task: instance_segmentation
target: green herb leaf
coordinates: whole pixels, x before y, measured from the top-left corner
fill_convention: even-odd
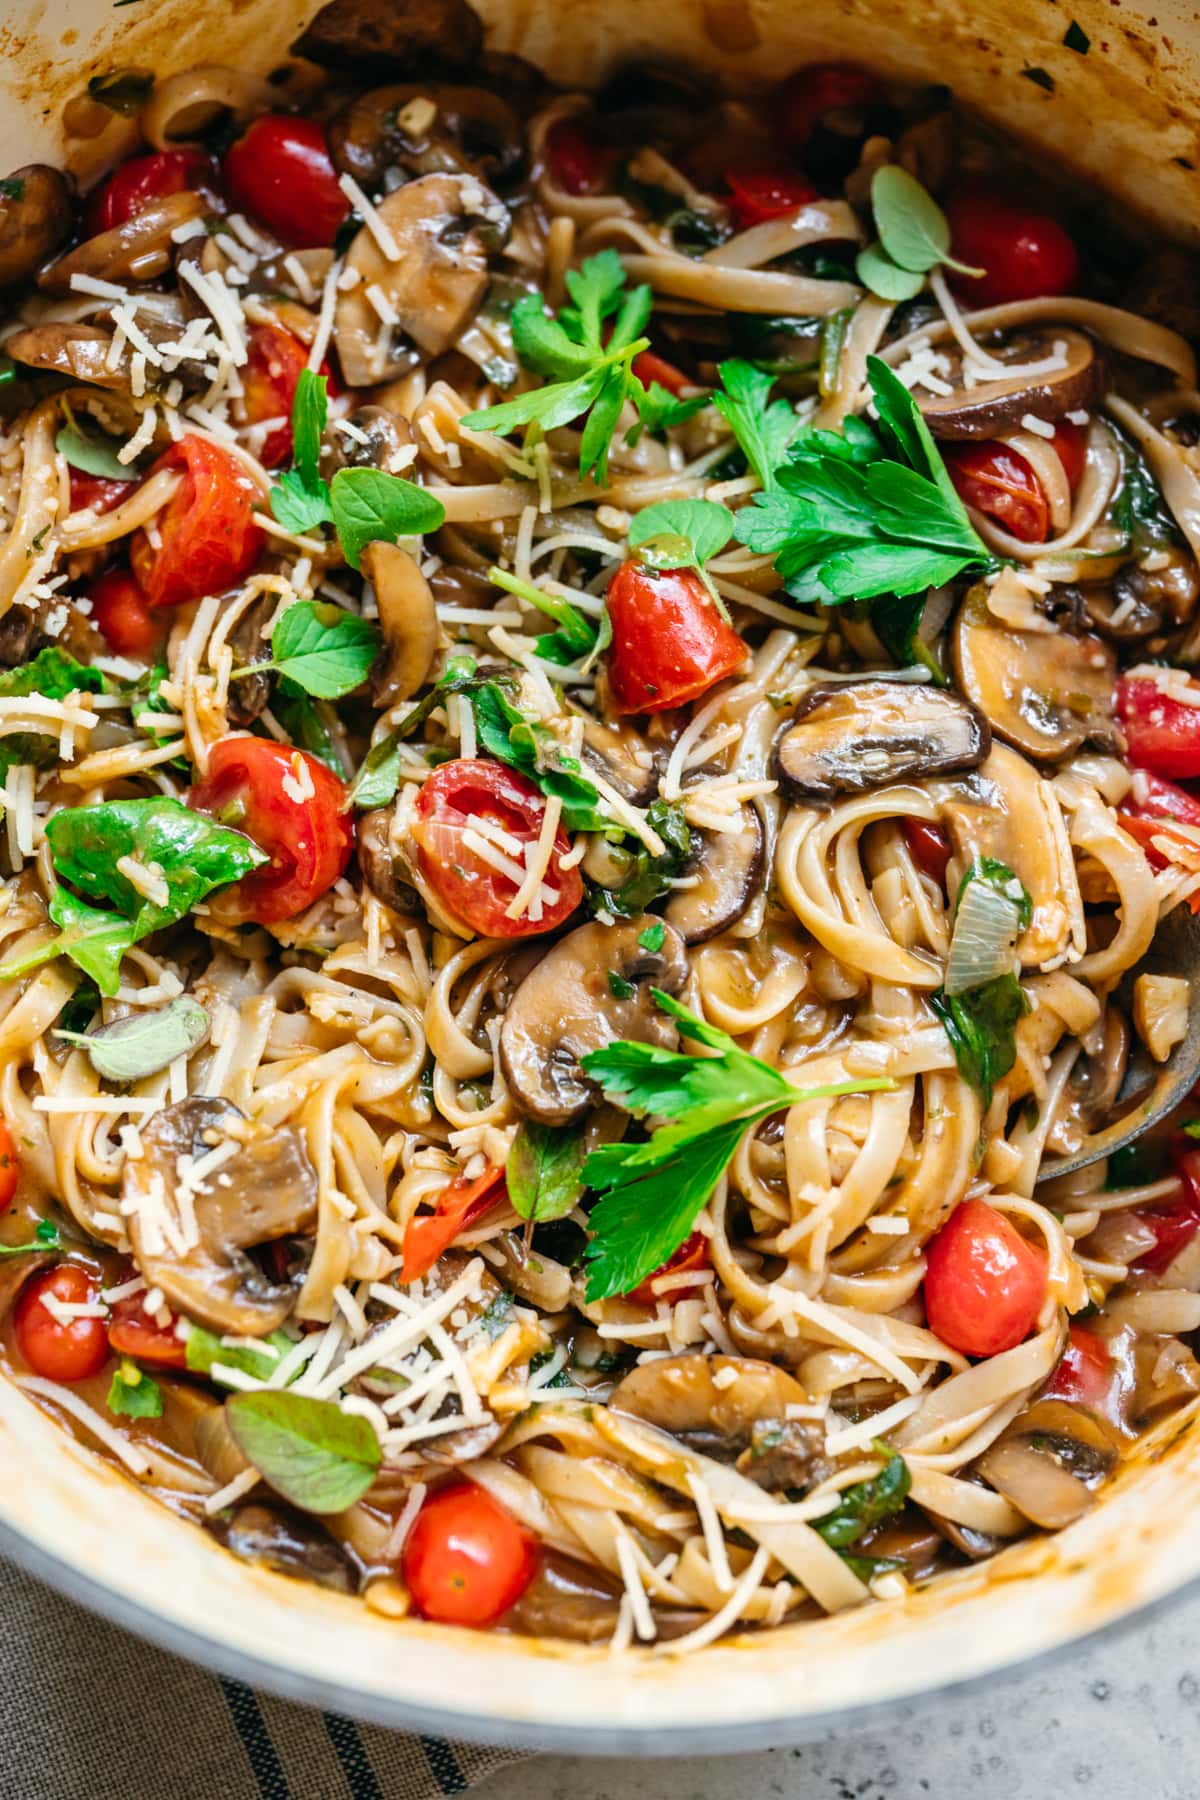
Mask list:
[[[319,480],[319,461],[322,437],[327,417],[327,378],[305,367],[299,375],[294,392],[291,413],[294,467],[309,486],[315,486]]]
[[[295,470],[282,472],[277,483],[271,489],[269,498],[272,514],[285,529],[294,534],[302,534],[333,520],[328,488],[322,480],[310,484]]]
[[[32,696],[61,700],[73,692],[103,693],[106,681],[99,671],[81,664],[56,645],[44,647],[30,662],[0,672],[0,698]],[[10,766],[27,762],[38,768],[52,768],[58,759],[58,738],[41,732],[30,731],[8,734],[0,739],[0,781]]]
[[[870,621],[884,647],[899,667],[921,666],[928,669],[935,685],[945,687],[948,683],[948,678],[930,647],[919,634],[927,602],[926,594],[919,593],[908,596],[883,595],[875,599],[870,606]]]
[[[661,949],[665,938],[665,926],[661,920],[656,920],[638,935],[638,944],[654,954]]]
[[[903,271],[925,273],[944,260],[950,246],[950,229],[944,213],[920,182],[899,165],[885,163],[875,171],[871,186],[871,202],[879,237],[887,257]]]
[[[372,1485],[381,1462],[380,1444],[368,1420],[344,1413],[336,1404],[282,1391],[260,1390],[235,1394],[225,1404],[229,1428],[240,1449],[269,1484],[291,1504],[315,1514],[341,1512],[362,1497]]]
[[[154,73],[138,69],[123,69],[93,76],[88,83],[88,92],[93,99],[113,112],[129,118],[135,115],[145,103],[154,85]]]
[[[570,653],[565,660],[572,661],[578,656],[590,654],[596,643],[597,627],[582,613],[566,599],[548,592],[494,565],[488,570],[488,579],[495,585],[521,599],[554,620],[558,626],[564,649]]]
[[[885,1465],[877,1476],[847,1488],[831,1512],[813,1521],[813,1527],[831,1547],[841,1550],[853,1544],[873,1527],[902,1510],[911,1489],[911,1475],[905,1458],[882,1442],[876,1442],[875,1449],[886,1458]]]
[[[336,747],[327,705],[313,698],[285,678],[281,678],[272,701],[272,712],[294,745],[314,755],[342,779],[346,769]]]
[[[961,1074],[980,1096],[985,1111],[990,1104],[995,1085],[1012,1067],[1016,1058],[1015,1027],[1028,1008],[1028,1001],[1015,974],[1006,974],[966,993],[951,997],[939,992],[930,996],[930,1003],[944,1027]]]
[[[379,652],[381,640],[377,625],[332,604],[314,601],[299,601],[288,608],[276,624],[271,640],[273,661],[255,666],[259,670],[274,669],[305,692],[321,699],[339,699],[363,683]]]
[[[334,475],[329,492],[333,520],[345,558],[352,568],[359,569],[362,551],[372,542],[381,541],[393,543],[402,538],[420,536],[439,529],[445,520],[445,508],[435,495],[404,478],[373,469],[344,467]]]
[[[62,1242],[57,1230],[50,1221],[41,1220],[35,1232],[34,1241],[26,1244],[14,1245],[0,1244],[0,1258],[20,1256],[45,1252],[45,1250],[62,1248]]]
[[[123,1084],[132,1083],[165,1069],[180,1056],[190,1055],[207,1040],[211,1023],[208,1012],[195,1000],[183,994],[156,1010],[131,1014],[87,1034],[56,1026],[54,1035],[83,1047],[95,1071],[105,1080]]]
[[[639,552],[642,560],[659,569],[690,567],[700,569],[727,546],[733,532],[733,514],[722,505],[701,499],[659,502],[643,509],[634,516],[629,527],[628,540],[630,548]]]
[[[186,1365],[190,1371],[205,1375],[219,1383],[223,1381],[221,1370],[230,1369],[264,1382],[270,1379],[282,1357],[293,1347],[293,1340],[280,1330],[262,1340],[260,1345],[224,1344],[220,1337],[194,1322],[189,1322],[185,1343]]]
[[[638,414],[638,420],[626,435],[626,441],[632,445],[636,444],[643,430],[658,436],[687,421],[711,403],[713,397],[707,392],[681,399],[657,381],[652,381],[648,389],[631,370],[629,382],[629,395]]]
[[[858,253],[855,266],[859,281],[874,294],[889,301],[900,303],[914,298],[925,286],[925,275],[905,269],[893,261],[879,243],[873,243]]]
[[[137,472],[132,466],[118,462],[116,453],[117,447],[116,441],[84,433],[76,423],[62,426],[56,436],[56,448],[71,467],[101,478],[131,482],[137,478]]]
[[[583,1133],[577,1126],[549,1127],[527,1119],[520,1125],[509,1152],[506,1168],[508,1194],[513,1207],[522,1218],[538,1222],[559,1219],[570,1213],[577,1204],[583,1192],[582,1170],[585,1154]]]
[[[123,1358],[111,1381],[106,1400],[107,1407],[114,1415],[135,1418],[159,1418],[163,1412],[162,1391],[156,1381],[130,1359]]]
[[[1015,908],[1019,927],[1024,931],[1031,924],[1033,912],[1032,898],[1020,879],[1010,867],[1000,860],[989,857],[977,857],[962,875],[955,899],[955,912],[960,907],[969,885],[975,882],[986,882],[1004,896]]]
[[[800,430],[800,423],[792,406],[784,399],[769,401],[774,379],[747,361],[735,359],[719,365],[722,388],[713,394],[712,401],[729,425],[752,470],[757,476],[764,490],[771,489],[776,472],[786,457],[789,445]]]
[[[394,797],[398,786],[400,765],[399,744],[418,730],[434,709],[453,693],[469,693],[480,686],[473,659],[463,657],[448,662],[442,676],[387,735],[370,749],[351,788],[351,798],[357,807],[368,809],[388,804]]]
[[[472,689],[471,698],[480,746],[490,755],[527,775],[546,795],[556,795],[563,803],[563,823],[567,830],[615,830],[613,820],[600,811],[598,789],[583,776],[565,766],[556,740],[545,728],[529,720],[514,707],[494,679]]]
[[[635,916],[646,911],[650,904],[670,890],[672,881],[685,872],[693,850],[693,838],[680,803],[657,798],[647,810],[647,822],[664,843],[664,854],[655,858],[643,845],[635,852],[628,852],[628,872],[618,889],[592,889],[588,899],[591,910],[621,917]]]

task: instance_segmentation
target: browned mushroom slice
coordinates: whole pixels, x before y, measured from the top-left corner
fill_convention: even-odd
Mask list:
[[[127,358],[123,355],[115,368],[108,367],[107,356],[113,341],[113,332],[82,322],[53,322],[35,325],[15,332],[4,341],[3,349],[15,362],[61,374],[75,380],[114,390],[128,391],[130,383]]]
[[[757,893],[765,871],[764,832],[759,812],[752,805],[741,808],[739,831],[692,833],[696,850],[683,875],[695,884],[675,889],[664,910],[664,916],[690,945],[704,942],[731,926],[744,913]]]
[[[1054,1531],[1071,1523],[1090,1507],[1097,1491],[1116,1465],[1120,1447],[1112,1430],[1095,1414],[1062,1400],[1044,1399],[1023,1412],[977,1462],[976,1468],[998,1492],[1035,1524]]]
[[[469,67],[478,58],[484,42],[481,21],[466,0],[329,0],[291,47],[293,52],[329,67],[346,68],[376,75],[391,65],[406,72],[425,67],[451,70]]]
[[[1000,360],[1012,360],[1024,365],[1053,359],[1061,352],[1062,367],[1034,376],[1020,373],[958,386],[948,395],[915,394],[922,414],[934,436],[946,440],[991,439],[1018,428],[1026,414],[1048,422],[1095,403],[1105,391],[1104,361],[1098,348],[1084,333],[1065,328],[1012,340],[1001,350],[988,352]]]
[[[353,410],[340,422],[351,429],[343,431],[331,426],[326,432],[325,440],[330,452],[330,473],[345,467],[377,468],[395,474],[404,464],[403,452],[414,443],[411,425],[407,419],[383,406],[367,405]]]
[[[1113,713],[1113,693],[1117,672],[1115,653],[1096,635],[1064,631],[1026,631],[1007,628],[988,608],[986,586],[978,582],[963,599],[950,638],[958,686],[986,717],[997,736],[1040,762],[1058,763],[1086,742],[1113,748],[1117,742]]]
[[[783,787],[793,797],[806,800],[827,799],[840,794],[861,793],[884,785],[978,766],[986,756],[991,742],[987,721],[976,707],[942,690],[894,681],[866,679],[854,682],[817,684],[804,694],[792,718],[776,739],[775,765]]]
[[[524,131],[515,111],[499,94],[482,87],[433,82],[376,88],[354,99],[329,125],[330,152],[336,165],[373,191],[380,184],[388,167],[400,167],[415,175],[456,171],[477,172],[490,182],[511,180],[519,171],[525,154]]]
[[[654,986],[672,994],[681,988],[688,972],[684,943],[672,927],[665,927],[663,945],[655,952],[639,940],[656,921],[645,915],[608,926],[595,922],[581,926],[554,945],[523,980],[507,1010],[500,1033],[501,1062],[513,1098],[522,1111],[547,1124],[565,1124],[581,1116],[597,1096],[580,1066],[581,1057],[620,1038],[671,1047],[676,1041],[675,1025],[656,1007],[649,990]]]
[[[622,1589],[620,1585],[600,1570],[553,1550],[543,1550],[538,1559],[537,1571],[521,1597],[502,1619],[506,1628],[523,1635],[587,1643],[608,1642],[617,1624]]]
[[[376,808],[359,816],[357,831],[357,856],[362,877],[373,894],[386,905],[405,916],[419,916],[424,912],[420,894],[412,882],[413,871],[402,842],[394,844],[392,830],[397,815],[394,806]]]
[[[49,293],[64,294],[71,292],[72,276],[78,274],[117,283],[156,280],[171,267],[175,245],[171,235],[176,228],[206,213],[207,203],[201,194],[184,190],[151,202],[130,220],[88,239],[54,262],[38,276],[38,285]]]
[[[634,805],[646,805],[656,794],[658,787],[658,771],[654,754],[633,727],[624,723],[607,723],[586,712],[572,708],[573,715],[582,718],[582,759],[614,786],[623,799]]]
[[[267,1126],[247,1119],[236,1106],[222,1099],[195,1097],[171,1105],[154,1115],[142,1130],[143,1156],[126,1161],[122,1193],[135,1260],[148,1285],[160,1288],[171,1308],[219,1333],[261,1337],[280,1327],[292,1311],[296,1290],[291,1283],[270,1279],[247,1251],[314,1228],[317,1209],[317,1180],[301,1135],[291,1128]],[[189,1186],[189,1204],[181,1205],[179,1188],[192,1168],[217,1147],[233,1146],[220,1168]],[[194,1209],[195,1231],[184,1224],[190,1207]]]
[[[207,1521],[207,1527],[238,1559],[259,1565],[276,1573],[305,1580],[343,1594],[354,1594],[358,1588],[358,1573],[350,1557],[320,1523],[277,1502],[270,1504],[253,1502]]]
[[[74,218],[74,184],[67,175],[47,165],[30,164],[15,171],[0,184],[0,288],[30,279],[41,262],[69,236]]]
[[[387,708],[414,694],[427,678],[437,650],[438,630],[436,609],[429,583],[414,557],[395,544],[378,541],[367,545],[361,556],[362,571],[374,590],[378,607],[383,643],[370,677],[372,700],[377,707]]]
[[[1164,546],[1156,550],[1151,569],[1134,560],[1120,569],[1109,584],[1089,584],[1080,591],[1086,622],[1105,639],[1115,644],[1134,643],[1189,619],[1200,590],[1200,571],[1191,553],[1177,546]]]
[[[367,295],[373,287],[381,292],[396,314],[396,328],[428,355],[437,356],[451,346],[478,308],[487,284],[487,256],[480,230],[481,217],[498,226],[507,216],[501,203],[473,177],[439,174],[413,180],[385,197],[376,208],[378,224],[394,241],[396,256],[385,255],[376,237],[365,226],[356,234],[347,253],[346,266],[359,277],[355,286],[340,294],[335,315],[336,344],[344,378],[349,386],[372,386],[411,365],[411,356],[386,345],[379,347],[380,317]]]
[[[230,682],[226,711],[230,724],[241,729],[249,727],[264,711],[270,698],[271,684],[269,674],[255,664],[270,665],[270,639],[263,634],[278,608],[278,595],[266,591],[242,614],[228,640],[233,651],[236,667],[248,671]]]

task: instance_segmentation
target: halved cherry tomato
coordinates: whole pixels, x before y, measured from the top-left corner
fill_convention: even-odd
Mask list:
[[[433,1212],[412,1217],[406,1229],[403,1242],[403,1260],[399,1278],[402,1285],[421,1279],[457,1237],[485,1213],[508,1199],[504,1169],[492,1166],[472,1182],[456,1176],[438,1197]]]
[[[331,246],[350,209],[331,159],[324,129],[316,120],[281,114],[261,114],[228,150],[223,164],[230,200],[293,247],[314,248]]]
[[[92,619],[116,655],[148,658],[163,644],[166,628],[162,614],[153,612],[139,584],[128,569],[112,568],[101,574],[91,587]]]
[[[577,868],[562,869],[559,862],[570,851],[570,840],[561,828],[556,833],[543,881],[541,902],[511,918],[507,911],[518,891],[521,875],[504,873],[491,859],[463,842],[466,831],[495,826],[523,847],[537,843],[545,815],[546,799],[524,776],[502,765],[479,759],[457,759],[436,769],[419,790],[412,827],[422,873],[448,911],[480,935],[513,938],[535,935],[556,929],[576,910],[583,898],[583,882]],[[510,859],[517,871],[520,859],[514,854]]]
[[[135,532],[129,549],[134,574],[152,606],[170,606],[217,593],[241,580],[259,559],[265,536],[252,517],[259,494],[232,453],[191,433],[172,445],[154,465],[154,470],[183,467],[183,481],[158,518],[159,546],[156,550],[145,530]]]
[[[1183,1148],[1176,1146],[1172,1160],[1184,1187],[1180,1199],[1168,1204],[1139,1209],[1136,1216],[1139,1223],[1153,1232],[1154,1244],[1139,1255],[1133,1266],[1140,1273],[1161,1274],[1200,1230],[1200,1148]]]
[[[419,1614],[428,1620],[481,1628],[492,1624],[519,1599],[537,1571],[538,1545],[524,1527],[488,1492],[468,1481],[438,1490],[424,1502],[401,1553],[403,1577]]]
[[[268,740],[239,735],[216,742],[210,753],[207,772],[186,797],[189,805],[244,833],[269,855],[270,860],[228,888],[219,890],[207,904],[225,923],[272,923],[295,917],[325,893],[345,872],[354,846],[353,824],[346,810],[347,790],[337,776],[314,755]]]
[[[971,1357],[989,1356],[1017,1346],[1033,1329],[1045,1295],[1047,1266],[1046,1253],[1024,1239],[1004,1215],[980,1199],[962,1202],[928,1245],[924,1293],[928,1325],[946,1344]]]
[[[1200,707],[1170,698],[1152,678],[1123,675],[1116,685],[1116,712],[1125,732],[1130,764],[1176,780],[1200,777]],[[1196,686],[1196,697],[1200,701],[1200,686]]]
[[[126,480],[94,476],[73,468],[70,471],[70,507],[72,512],[89,509],[99,515],[110,512],[130,497],[139,483],[137,477]]]
[[[614,638],[608,656],[608,677],[614,708],[621,713],[658,712],[694,699],[739,667],[748,655],[748,647],[722,616],[700,577],[691,569],[652,571],[637,560],[628,560],[614,573],[606,598]]]
[[[944,886],[951,850],[949,839],[941,827],[932,822],[913,817],[905,817],[902,827],[908,848],[919,868],[940,886]]]
[[[290,463],[293,449],[291,418],[292,404],[298,380],[308,362],[308,349],[281,325],[255,324],[247,339],[247,362],[242,371],[242,409],[246,423],[251,424],[278,417],[282,422],[266,435],[259,453],[259,460],[269,470]]]
[[[966,504],[990,517],[1013,536],[1027,543],[1045,542],[1050,532],[1050,514],[1047,499],[1032,467],[1022,455],[1003,444],[988,442],[946,444],[943,455],[954,487]],[[1081,477],[1086,455],[1086,444],[1082,428],[1062,420],[1056,425],[1053,445],[1059,455],[1069,486],[1073,489]]]
[[[678,397],[688,388],[696,385],[688,375],[673,364],[652,351],[640,352],[633,360],[632,372],[648,389],[654,381]]]
[[[114,1302],[107,1333],[109,1345],[113,1352],[156,1367],[182,1369],[187,1367],[186,1345],[176,1333],[173,1325],[162,1327],[144,1308],[145,1291]]]
[[[738,227],[744,230],[761,223],[788,215],[816,199],[818,190],[802,176],[784,167],[762,164],[743,165],[725,170],[725,180],[732,197],[731,204]]]
[[[1117,814],[1121,825],[1142,847],[1151,866],[1156,869],[1166,868],[1169,859],[1154,840],[1164,838],[1179,845],[1181,861],[1188,861],[1196,855],[1198,846],[1188,832],[1174,830],[1175,825],[1187,827],[1189,831],[1200,830],[1200,799],[1176,784],[1146,770],[1135,770],[1133,785]],[[1189,905],[1193,913],[1200,912],[1199,893],[1192,896]]]
[[[559,187],[571,196],[583,196],[596,191],[604,181],[611,158],[578,122],[570,118],[561,118],[552,124],[546,134],[545,150],[552,178]]]
[[[708,1239],[698,1231],[692,1233],[680,1244],[667,1261],[630,1292],[627,1297],[640,1304],[656,1306],[660,1299],[671,1305],[696,1289],[703,1287],[708,1279],[711,1266]],[[664,1276],[676,1277],[685,1274],[695,1274],[695,1280],[688,1283],[674,1282],[660,1289],[656,1285]]]
[[[1108,1347],[1103,1339],[1083,1325],[1075,1323],[1070,1326],[1068,1341],[1059,1362],[1043,1390],[1046,1396],[1064,1399],[1102,1411],[1106,1409],[1118,1371]]]
[[[53,1381],[70,1383],[85,1379],[102,1369],[109,1353],[104,1319],[96,1317],[78,1317],[62,1324],[42,1302],[47,1293],[63,1304],[77,1305],[97,1302],[101,1286],[96,1277],[78,1263],[64,1262],[34,1275],[22,1287],[14,1312],[14,1335],[19,1352],[34,1374]]]
[[[20,1159],[7,1122],[0,1116],[0,1214],[8,1210],[19,1183],[21,1171]]]
[[[154,201],[184,190],[195,190],[215,195],[220,192],[220,176],[215,159],[196,147],[155,152],[128,160],[87,196],[84,220],[84,234],[89,237],[114,228],[135,218]]]
[[[823,116],[829,113],[866,108],[881,103],[882,92],[878,79],[865,70],[848,63],[812,64],[789,77],[778,91],[776,102],[779,115],[778,134],[784,147],[792,153],[802,152],[807,146]]]
[[[972,185],[953,195],[945,210],[951,229],[951,248],[955,259],[986,271],[978,277],[952,272],[951,281],[975,306],[983,307],[1066,293],[1077,281],[1079,266],[1075,244],[1060,224],[1049,216],[1019,204],[996,191],[980,185]]]

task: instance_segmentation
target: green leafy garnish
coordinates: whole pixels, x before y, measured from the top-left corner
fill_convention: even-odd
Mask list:
[[[955,910],[960,907],[968,887],[975,882],[984,882],[998,890],[1015,908],[1019,927],[1024,930],[1028,928],[1032,920],[1033,909],[1031,896],[1020,879],[1010,867],[998,859],[978,856],[967,869],[961,878],[955,899]]]
[[[44,647],[30,662],[0,672],[0,698],[35,696],[62,701],[72,692],[103,693],[106,681],[99,671],[81,664],[56,645]],[[0,780],[13,765],[30,764],[38,768],[50,768],[59,760],[58,738],[39,731],[29,730],[0,737]]]
[[[712,402],[726,420],[749,465],[765,491],[771,489],[777,471],[786,459],[789,446],[801,428],[793,406],[783,399],[769,400],[775,379],[746,360],[734,359],[719,365],[722,388],[713,394]]]
[[[693,849],[692,834],[680,803],[657,798],[647,810],[646,821],[664,844],[663,855],[654,857],[643,845],[636,852],[625,849],[621,854],[628,859],[628,873],[617,889],[592,888],[589,893],[590,910],[623,917],[634,916],[644,912],[651,903],[669,891],[672,881],[685,872]],[[663,927],[659,922],[659,944],[647,946],[654,949],[661,947]],[[642,938],[655,929],[651,925]]]
[[[293,1346],[293,1340],[279,1330],[262,1339],[261,1347],[242,1344],[228,1345],[223,1343],[220,1337],[194,1322],[189,1322],[185,1343],[186,1365],[190,1371],[205,1375],[218,1382],[222,1380],[220,1369],[231,1369],[263,1381],[269,1380],[281,1359]]]
[[[399,745],[421,727],[432,711],[454,693],[469,693],[480,686],[473,658],[463,657],[449,661],[439,679],[386,736],[371,747],[360,768],[351,789],[351,799],[356,807],[371,809],[388,804],[395,796],[399,781],[400,760]]]
[[[159,1418],[163,1411],[162,1391],[157,1382],[129,1358],[123,1358],[111,1381],[106,1400],[107,1407],[114,1415],[134,1418]]]
[[[334,1403],[283,1391],[259,1390],[234,1394],[225,1404],[226,1419],[237,1445],[266,1481],[284,1498],[300,1509],[321,1515],[341,1512],[360,1499],[371,1486],[382,1461],[379,1440],[368,1420],[344,1412]]]
[[[665,926],[661,920],[656,920],[639,934],[638,941],[639,945],[654,954],[661,949],[665,938]]]
[[[20,1256],[39,1253],[63,1248],[62,1241],[58,1231],[51,1221],[43,1219],[36,1226],[33,1242],[17,1245],[0,1244],[0,1258]]]
[[[643,1141],[605,1144],[590,1153],[582,1171],[585,1184],[603,1192],[588,1218],[593,1234],[586,1251],[589,1302],[628,1292],[663,1265],[688,1235],[747,1129],[772,1113],[805,1100],[892,1088],[889,1078],[876,1078],[796,1089],[778,1070],[739,1048],[731,1037],[700,1019],[666,993],[652,989],[654,1001],[678,1023],[682,1036],[717,1052],[714,1057],[692,1057],[639,1042],[620,1040],[582,1057],[582,1068],[602,1089],[606,1099],[637,1115],[669,1120]]]
[[[842,434],[808,430],[791,448],[788,463],[776,473],[773,485],[736,516],[735,533],[754,552],[775,552],[775,564],[790,595],[801,602],[828,604],[886,594],[906,595],[944,584],[968,568],[985,565],[990,558],[952,484],[940,454],[911,395],[888,366],[873,356],[866,362],[884,443],[862,421],[848,420]]]
[[[526,718],[510,701],[497,681],[491,680],[470,689],[479,745],[488,754],[525,775],[547,795],[556,795],[562,802],[562,820],[567,831],[620,829],[600,810],[598,790],[562,752],[552,734],[545,727]]]
[[[1030,1006],[1015,974],[1009,973],[959,995],[949,996],[941,992],[930,995],[930,1004],[943,1024],[961,1074],[980,1096],[985,1110],[990,1105],[995,1085],[1013,1066],[1016,1054],[1015,1027]]]
[[[856,270],[860,281],[878,296],[898,303],[913,298],[923,286],[926,273],[942,264],[968,275],[981,275],[984,271],[964,265],[950,255],[950,228],[942,209],[919,181],[897,164],[885,164],[876,170],[872,180],[871,200],[879,242],[869,246],[857,257]]]
[[[574,1126],[550,1127],[527,1120],[520,1125],[509,1152],[506,1168],[508,1194],[514,1209],[522,1218],[536,1222],[560,1219],[572,1211],[583,1193],[582,1170],[585,1154],[582,1130]]]
[[[71,467],[97,477],[128,482],[136,480],[136,469],[117,460],[116,441],[84,432],[76,421],[61,427],[56,436],[56,448]]]
[[[345,777],[345,768],[337,750],[329,716],[329,707],[282,678],[272,699],[272,712],[293,745],[314,755],[341,778]]]
[[[1139,445],[1115,421],[1107,420],[1107,426],[1120,447],[1123,476],[1111,509],[1112,523],[1122,532],[1129,547],[1139,553],[1181,542],[1178,527]]]
[[[494,565],[488,572],[488,579],[503,590],[521,599],[553,620],[558,628],[555,632],[542,635],[536,640],[539,655],[552,661],[567,664],[588,656],[597,648],[599,628],[574,605],[563,597],[554,595]]]
[[[60,1026],[54,1028],[54,1036],[76,1044],[85,1051],[94,1069],[103,1079],[122,1084],[133,1083],[166,1068],[179,1057],[189,1055],[207,1039],[211,1022],[206,1009],[190,996],[181,995],[158,1009],[132,1013],[88,1034]]]
[[[733,534],[733,514],[722,505],[701,498],[659,502],[643,509],[632,518],[628,533],[629,545],[650,568],[662,570],[690,568],[698,572],[720,607],[721,602],[705,569],[706,563],[724,549]]]
[[[339,699],[363,683],[379,652],[381,640],[377,625],[330,603],[302,600],[289,607],[276,624],[271,640],[272,660],[253,665],[254,672],[277,671],[304,692],[322,699]],[[234,675],[251,672],[239,669]]]
[[[851,1486],[842,1493],[836,1507],[828,1514],[812,1522],[812,1527],[833,1549],[842,1550],[853,1544],[873,1527],[902,1509],[911,1489],[911,1475],[904,1457],[882,1442],[876,1442],[874,1449],[887,1459],[881,1472],[871,1479]]]
[[[900,667],[920,666],[928,669],[934,685],[945,687],[949,681],[933,651],[921,635],[921,626],[928,598],[922,593],[904,596],[886,595],[877,597],[870,606],[870,622],[886,651]]]
[[[655,437],[687,421],[711,403],[713,397],[707,392],[685,398],[678,397],[655,379],[646,388],[637,376],[630,373],[630,394],[638,414],[638,419],[626,435],[626,441],[631,445],[636,445],[643,430]]]

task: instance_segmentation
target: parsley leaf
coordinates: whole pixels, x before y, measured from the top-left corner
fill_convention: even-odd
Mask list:
[[[287,531],[297,534],[302,534],[332,520],[328,488],[323,481],[309,485],[296,469],[282,472],[276,485],[272,487],[269,498],[272,514]]]
[[[777,468],[784,462],[790,443],[800,429],[800,422],[792,406],[785,399],[769,400],[774,378],[743,359],[734,359],[719,365],[722,388],[713,394],[712,401],[728,423],[740,448],[765,491],[771,489]]]
[[[945,1028],[961,1074],[981,1097],[985,1111],[990,1104],[996,1082],[1009,1072],[1015,1061],[1015,1027],[1028,1008],[1028,1001],[1015,974],[1008,973],[962,994],[950,996],[940,991],[930,996],[930,1004]]]
[[[508,1194],[514,1209],[522,1218],[537,1222],[560,1219],[572,1211],[583,1193],[582,1169],[585,1156],[583,1132],[577,1127],[550,1127],[525,1119],[518,1129],[507,1158],[506,1173]]]
[[[591,1302],[630,1291],[665,1262],[687,1236],[747,1129],[777,1110],[803,1100],[892,1087],[890,1079],[882,1078],[797,1089],[779,1071],[739,1048],[727,1034],[701,1020],[665,993],[652,989],[657,1004],[679,1024],[681,1035],[718,1053],[702,1059],[634,1041],[619,1040],[582,1057],[582,1068],[603,1089],[606,1099],[636,1114],[666,1119],[645,1141],[605,1144],[590,1153],[582,1171],[585,1183],[604,1192],[589,1216],[593,1236],[584,1254],[589,1266],[587,1300]]]
[[[159,1418],[163,1411],[162,1391],[157,1382],[129,1358],[123,1358],[111,1381],[106,1400],[107,1407],[114,1415],[134,1418]]]
[[[638,420],[627,434],[627,443],[636,444],[643,430],[653,435],[659,435],[685,422],[712,403],[712,395],[704,393],[684,398],[678,397],[655,379],[646,388],[637,375],[630,373],[629,394],[638,413]]]
[[[271,640],[273,661],[253,665],[256,673],[274,669],[306,693],[324,699],[339,699],[360,685],[366,677],[381,647],[379,630],[372,622],[331,604],[301,600],[288,608],[276,625]]]
[[[327,417],[327,378],[305,367],[299,375],[294,391],[291,415],[294,467],[306,483],[314,486],[319,480],[318,469],[322,435]]]

